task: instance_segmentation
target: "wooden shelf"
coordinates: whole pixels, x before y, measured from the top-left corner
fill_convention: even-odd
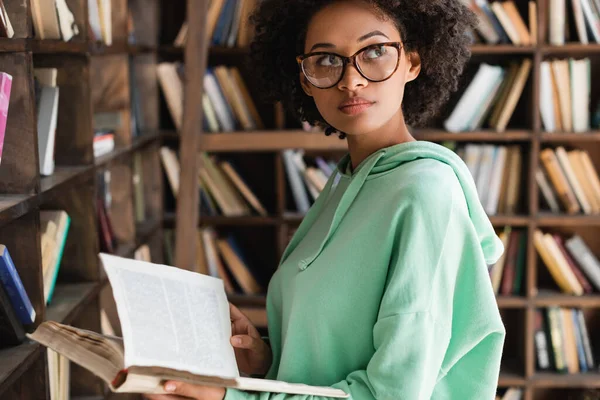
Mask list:
[[[497,303],[499,308],[527,308],[528,301],[525,297],[519,296],[496,296]]]
[[[277,225],[279,220],[275,217],[249,216],[232,217],[220,216],[200,216],[200,225],[203,226],[262,226]]]
[[[347,149],[346,140],[341,140],[336,136],[330,136],[328,137],[321,133],[312,133],[299,130],[280,131],[274,130],[272,131],[258,131],[236,132],[223,134],[219,133],[209,133],[201,135],[200,146],[200,151],[217,152],[261,152],[278,151],[293,148],[303,148],[306,150],[330,150],[343,151]]]
[[[531,386],[538,388],[565,388],[569,387],[586,388],[600,388],[600,373],[570,374],[548,373],[538,373],[530,379]]]
[[[60,40],[56,40],[46,39],[42,40],[36,39],[28,39],[27,47],[34,53],[45,54],[61,53],[64,54],[83,54],[89,51],[89,43],[82,41],[71,41],[67,42]]]
[[[473,55],[501,54],[519,54],[532,55],[535,51],[535,47],[531,46],[517,46],[509,44],[497,45],[475,44],[471,46],[471,51]]]
[[[66,184],[79,184],[89,179],[93,178],[93,168],[90,166],[75,166],[71,167],[56,167],[53,175],[40,178],[40,186],[41,190],[39,194],[44,195]]]
[[[130,156],[141,149],[163,138],[160,131],[146,133],[133,139],[132,143],[128,146],[123,146],[115,149],[111,152],[95,159],[95,163],[96,167],[102,167],[116,160],[119,160]]]
[[[600,44],[592,43],[588,44],[576,43],[567,43],[564,45],[560,46],[544,45],[540,48],[543,55],[559,55],[566,54],[573,55],[600,54]]]
[[[440,142],[443,141],[453,141],[486,142],[511,142],[518,141],[527,142],[533,139],[532,131],[526,130],[511,130],[503,132],[487,131],[457,132],[459,133],[448,132],[444,130],[415,130],[414,135],[415,139]]]
[[[526,385],[526,381],[525,377],[519,374],[513,372],[505,371],[501,370],[499,377],[498,386],[503,387],[522,387]]]
[[[28,213],[31,209],[37,205],[37,197],[34,195],[0,195],[0,226],[1,226]]]
[[[27,47],[27,39],[23,38],[0,38],[0,52],[22,52],[26,51]]]
[[[54,321],[65,324],[70,324],[81,312],[89,302],[96,296],[103,286],[104,282],[91,282],[91,283],[57,284],[51,302],[46,311],[46,320],[50,321]]]
[[[565,227],[600,226],[600,215],[572,215],[545,213],[540,213],[536,218],[537,222],[540,227]]]
[[[545,132],[540,134],[540,139],[542,143],[567,142],[600,142],[600,131],[590,131],[592,132],[578,133],[573,132],[569,133],[549,133]]]
[[[559,306],[563,307],[588,308],[600,308],[600,295],[596,294],[592,295],[576,296],[557,293],[539,293],[533,300],[533,304],[537,307]]]
[[[27,340],[26,342],[18,346],[0,350],[0,360],[3,360],[0,364],[0,394],[2,393],[16,381],[23,372],[25,372],[41,353],[42,349],[39,344]]]
[[[493,215],[488,217],[489,218],[493,226],[498,227],[509,225],[516,227],[527,227],[530,221],[530,217],[525,215]]]

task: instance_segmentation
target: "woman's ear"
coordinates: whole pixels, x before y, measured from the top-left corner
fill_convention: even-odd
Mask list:
[[[416,79],[420,72],[421,68],[421,60],[419,54],[416,52],[407,52],[407,60],[409,67],[407,70],[405,81],[407,83]]]
[[[301,85],[303,90],[308,96],[312,97],[312,86],[308,81],[306,77],[303,72],[300,72],[300,76],[299,77]]]

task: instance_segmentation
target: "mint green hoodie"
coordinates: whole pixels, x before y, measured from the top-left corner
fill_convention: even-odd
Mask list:
[[[340,388],[357,400],[412,400],[431,399],[494,400],[505,333],[488,273],[488,266],[496,262],[504,249],[480,203],[472,177],[464,162],[453,151],[434,143],[418,141],[404,143],[381,149],[369,156],[352,173],[348,153],[342,158],[323,191],[304,219],[285,251],[278,269],[269,284],[267,307],[270,341],[273,353],[273,363],[265,378],[305,384]],[[250,393],[228,389],[225,400],[316,400],[320,397],[267,393]]]

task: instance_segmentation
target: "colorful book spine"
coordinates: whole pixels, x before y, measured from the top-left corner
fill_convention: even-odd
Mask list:
[[[31,324],[35,321],[36,313],[24,288],[22,282],[6,246],[0,244],[0,281],[3,286],[20,321],[25,325]]]
[[[2,157],[5,134],[10,99],[12,84],[12,76],[4,72],[0,72],[0,164]]]
[[[53,270],[54,275],[53,275],[51,283],[46,301],[46,304],[50,304],[56,284],[57,277],[65,246],[70,226],[71,220],[70,216],[67,214],[64,232],[60,239],[58,257],[57,255],[55,268]]]

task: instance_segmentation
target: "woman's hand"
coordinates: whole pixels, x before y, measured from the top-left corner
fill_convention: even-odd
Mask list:
[[[272,361],[272,354],[271,349],[262,339],[259,333],[250,321],[237,307],[230,303],[230,313],[232,325],[232,332],[231,343],[234,348],[238,369],[243,372],[249,375],[260,374],[265,375],[270,368]]]
[[[224,388],[207,386],[195,385],[181,382],[169,381],[164,384],[164,390],[172,394],[149,395],[151,394],[143,396],[149,400],[181,400],[185,399],[202,400],[223,400],[225,396],[226,391]]]

